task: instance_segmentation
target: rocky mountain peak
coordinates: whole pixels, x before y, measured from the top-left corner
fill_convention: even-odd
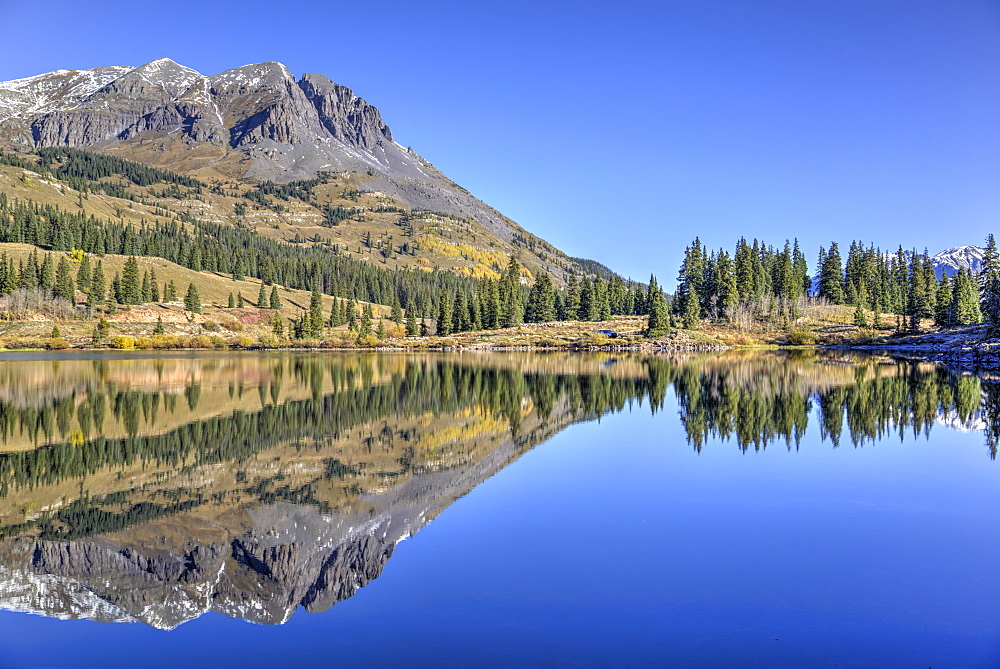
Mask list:
[[[507,243],[523,230],[449,180],[415,152],[398,144],[379,110],[347,88],[321,74],[309,73],[297,80],[285,65],[275,62],[248,64],[209,77],[164,57],[137,67],[102,67],[89,70],[61,70],[0,84],[0,142],[36,148],[66,146],[98,151],[113,149],[117,155],[180,171],[227,161],[245,178],[281,182],[313,177],[320,171],[345,171],[364,175],[362,188],[381,192],[409,206],[474,219]]]

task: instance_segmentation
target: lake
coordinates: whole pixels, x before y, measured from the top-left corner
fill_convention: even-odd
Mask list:
[[[0,667],[260,665],[726,667],[1000,667],[1000,624],[992,616],[1000,596],[1000,378],[882,357],[810,352],[743,352],[673,355],[469,352],[448,354],[3,354],[0,363]]]

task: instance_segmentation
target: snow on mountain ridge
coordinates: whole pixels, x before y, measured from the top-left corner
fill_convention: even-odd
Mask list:
[[[951,277],[961,268],[977,272],[981,270],[984,253],[984,249],[977,246],[968,245],[948,248],[932,257],[938,276],[944,273]]]

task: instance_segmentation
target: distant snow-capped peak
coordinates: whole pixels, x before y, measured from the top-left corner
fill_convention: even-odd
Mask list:
[[[981,271],[984,254],[984,249],[978,246],[969,245],[948,248],[931,257],[938,275],[946,274],[950,277],[955,275],[962,268],[976,272]]]

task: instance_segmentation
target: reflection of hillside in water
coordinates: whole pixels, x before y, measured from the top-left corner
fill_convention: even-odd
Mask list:
[[[690,443],[699,450],[711,439],[734,439],[742,449],[763,448],[775,440],[797,445],[812,419],[825,440],[860,444],[897,431],[926,432],[944,416],[965,426],[984,419],[988,444],[994,443],[995,383],[926,366],[895,363],[886,359],[754,353],[715,356],[456,355],[452,356],[294,355],[78,360],[0,366],[0,378],[39,390],[39,394],[0,395],[0,427],[15,446],[0,456],[0,607],[55,616],[143,622],[168,629],[210,610],[259,622],[283,622],[299,607],[319,611],[349,596],[380,573],[396,544],[438,515],[448,505],[523,453],[573,422],[644,404],[658,411],[673,392]]]

